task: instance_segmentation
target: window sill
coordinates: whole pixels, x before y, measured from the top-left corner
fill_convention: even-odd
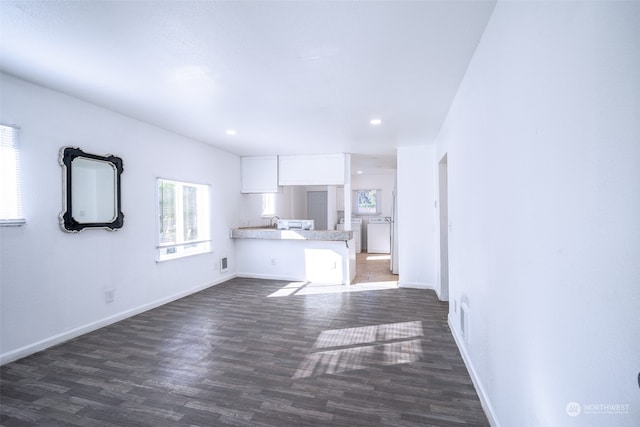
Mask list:
[[[215,252],[211,250],[208,250],[210,251],[186,254],[182,254],[177,256],[168,258],[156,259],[156,263],[158,264],[172,261],[201,255],[212,254]]]
[[[213,251],[211,248],[211,241],[202,241],[194,244],[197,246],[186,248],[184,247],[188,245],[193,245],[193,243],[185,244],[180,244],[173,246],[168,246],[171,247],[176,248],[176,252],[168,254],[159,253],[155,262],[160,263],[188,257],[213,253]],[[162,250],[162,248],[158,248],[160,253]]]
[[[1,220],[0,221],[0,227],[10,227],[21,226],[26,224],[26,219],[3,219]]]

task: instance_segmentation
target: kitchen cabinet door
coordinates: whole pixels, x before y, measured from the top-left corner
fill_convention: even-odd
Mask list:
[[[252,157],[241,157],[242,179],[242,184],[241,193],[271,193],[279,191],[278,182],[278,156],[256,156]]]
[[[345,154],[312,155],[279,156],[279,185],[344,185],[345,175]]]

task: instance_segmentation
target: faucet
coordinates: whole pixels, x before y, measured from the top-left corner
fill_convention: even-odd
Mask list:
[[[277,222],[280,218],[279,217],[274,215],[270,220],[270,227],[272,228],[276,228],[277,226]],[[273,221],[275,218],[276,222],[274,224]]]

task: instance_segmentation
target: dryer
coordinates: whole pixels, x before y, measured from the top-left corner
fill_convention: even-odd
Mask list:
[[[389,254],[391,251],[391,218],[385,217],[380,218],[370,218],[367,227],[367,253],[380,253]]]

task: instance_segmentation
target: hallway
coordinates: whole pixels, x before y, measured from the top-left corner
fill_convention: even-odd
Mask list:
[[[395,283],[397,288],[398,275],[391,274],[390,267],[390,254],[370,254],[366,252],[363,252],[356,254],[356,276],[352,284],[353,285],[368,283],[386,283],[390,284]]]

